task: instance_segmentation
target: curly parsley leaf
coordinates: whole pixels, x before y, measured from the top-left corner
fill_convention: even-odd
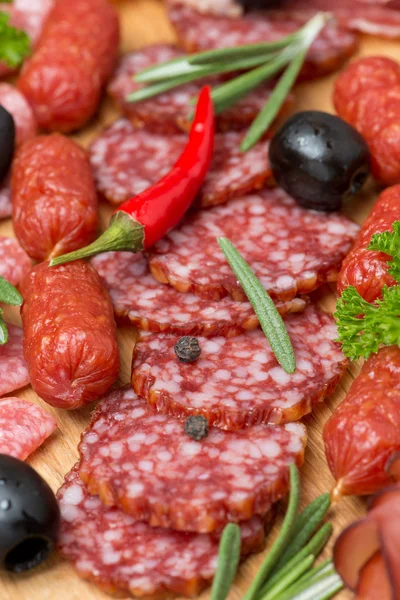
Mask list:
[[[11,284],[4,278],[0,275],[0,303],[11,305],[19,306],[23,303],[23,298],[16,288]],[[8,340],[8,332],[6,324],[3,319],[3,312],[0,307],[0,346],[6,344]]]
[[[31,48],[30,38],[28,36],[25,32],[10,25],[10,15],[0,11],[0,60],[5,63],[8,67],[13,68],[17,67],[30,52]]]
[[[354,360],[363,357],[367,358],[373,353],[377,352],[381,345],[400,345],[400,284],[389,288],[385,286],[382,291],[382,298],[371,304],[364,300],[353,286],[346,288],[337,303],[335,316],[339,334],[338,341],[342,342],[342,349],[345,355]],[[367,249],[383,252],[393,258],[388,263],[390,267],[389,272],[396,281],[400,283],[400,221],[395,221],[392,226],[393,230],[380,233],[374,235]]]

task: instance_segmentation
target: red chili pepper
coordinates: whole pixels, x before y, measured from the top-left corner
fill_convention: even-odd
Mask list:
[[[113,214],[108,229],[93,243],[79,250],[55,258],[50,262],[51,266],[89,257],[99,253],[118,250],[137,252],[148,249],[174,227],[178,224],[194,200],[208,172],[213,154],[214,130],[214,110],[209,86],[204,86],[200,93],[187,144],[179,159],[168,174],[157,183],[138,195],[124,202]]]

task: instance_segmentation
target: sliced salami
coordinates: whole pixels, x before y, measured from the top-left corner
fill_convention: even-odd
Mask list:
[[[0,236],[0,275],[14,285],[18,285],[24,276],[28,273],[32,266],[31,260],[16,240],[11,238]]]
[[[57,424],[54,418],[47,412],[40,407],[32,403],[22,399],[14,397],[10,397],[0,400],[0,454],[6,454],[24,460],[38,448],[42,445],[45,440],[56,430]],[[1,364],[1,349],[0,351],[0,366]]]
[[[9,178],[7,178],[0,186],[0,220],[11,216],[12,211],[11,194],[11,190]]]
[[[67,475],[63,485],[57,494],[61,511],[61,530],[59,546],[62,555],[71,561],[81,576],[92,581],[108,592],[126,595],[129,591],[134,597],[163,597],[169,593],[192,596],[198,595],[215,574],[218,554],[218,535],[190,533],[151,527],[145,523],[136,521],[118,508],[106,508],[97,496],[91,496],[80,479],[77,466]],[[264,546],[264,526],[263,519],[255,517],[241,524],[241,552],[242,556],[258,551]]]
[[[293,14],[299,14],[299,19],[302,13],[309,16],[319,11],[325,11],[333,13],[341,26],[345,28],[384,37],[395,38],[400,37],[400,7],[397,0],[337,0],[333,3],[329,0],[281,0],[278,10],[266,11],[266,15],[271,13],[293,18]],[[169,0],[171,4],[180,4],[193,9],[201,13],[229,17],[243,17],[243,4],[236,0]]]
[[[181,46],[188,52],[201,51],[221,47],[235,46],[276,40],[296,31],[316,12],[312,10],[304,11],[291,10],[256,11],[234,18],[220,14],[216,15],[211,12],[202,13],[192,7],[193,0],[179,2],[168,0],[168,14],[171,22],[174,27]],[[317,77],[338,69],[356,51],[358,39],[356,35],[348,29],[340,26],[336,21],[328,23],[310,49],[302,73],[302,77]]]
[[[196,98],[202,86],[206,83],[217,85],[224,80],[217,76],[186,84],[147,100],[135,103],[131,103],[126,100],[126,96],[144,85],[133,82],[133,76],[149,66],[184,56],[184,53],[172,45],[163,44],[146,47],[138,51],[126,54],[122,58],[115,74],[108,88],[108,92],[114,99],[126,117],[138,126],[144,126],[153,131],[164,133],[174,133],[190,127],[189,117],[192,110],[191,99]],[[252,121],[264,105],[271,93],[272,84],[266,83],[251,92],[233,107],[222,112],[216,120],[217,127],[220,131],[245,129]],[[285,109],[293,103],[293,99],[290,95],[286,100]]]
[[[229,238],[253,269],[265,287],[273,297],[284,301],[313,290],[323,283],[336,280],[343,259],[349,251],[358,231],[359,227],[344,216],[311,211],[302,208],[281,189],[266,190],[256,195],[249,195],[232,201],[228,204],[188,215],[179,227],[173,230],[151,249],[149,263],[152,274],[161,282],[170,284],[180,292],[194,292],[202,296],[217,299],[229,294],[236,300],[245,300],[245,295],[217,243],[217,237],[224,236]]]
[[[174,353],[174,346],[178,340],[176,336],[164,334],[143,337],[138,343],[134,351],[132,381],[135,391],[161,412],[181,417],[198,414],[204,415],[210,424],[227,429],[236,429],[262,423],[278,424],[297,420],[312,410],[315,404],[321,401],[333,391],[344,372],[347,362],[336,341],[337,332],[333,317],[310,305],[302,314],[286,316],[285,321],[295,352],[297,367],[293,375],[287,374],[279,365],[263,332],[258,329],[240,336],[230,338],[216,337],[211,340],[198,337],[201,350],[200,358],[196,362],[187,364],[179,361]]]
[[[31,40],[33,47],[36,45],[46,19],[54,3],[54,0],[14,0],[12,4],[4,3],[0,3],[0,11],[9,13],[11,17],[10,22],[13,26],[23,30],[27,33]],[[13,71],[9,68],[5,64],[0,63],[0,76],[4,76]]]
[[[16,129],[16,145],[19,145],[36,134],[37,130],[37,123],[32,109],[23,95],[19,90],[10,84],[6,83],[0,83],[0,105],[2,106],[13,116]]]
[[[97,270],[110,294],[116,315],[120,317],[126,317],[135,325],[143,330],[157,332],[171,332],[183,335],[201,335],[207,337],[222,335],[226,336],[237,335],[246,330],[252,330],[258,326],[258,320],[251,305],[247,302],[238,302],[228,297],[218,301],[211,301],[192,294],[181,294],[171,287],[159,283],[150,274],[147,262],[141,253],[134,254],[127,252],[112,252],[99,255],[92,260],[92,264]],[[299,312],[305,309],[307,301],[301,298],[295,298],[287,302],[277,302],[278,311],[283,315],[291,312]]]
[[[288,465],[293,462],[302,463],[306,438],[305,427],[299,423],[275,427],[262,425],[236,432],[227,432],[211,427],[207,436],[198,443],[184,433],[184,422],[169,415],[158,414],[128,387],[108,395],[98,407],[87,431],[83,434],[79,448],[81,456],[80,475],[91,493],[99,494],[105,505],[118,505],[136,518],[147,522],[154,526],[171,527],[176,530],[206,532],[217,530],[229,520],[238,522],[267,512],[272,504],[286,493],[288,486]]]
[[[28,369],[27,364],[24,358],[22,342],[23,340],[23,332],[21,328],[7,324],[9,340],[6,344],[0,346],[0,396],[10,393],[29,384],[29,380]]]
[[[127,119],[120,119],[100,134],[90,147],[90,159],[98,190],[113,204],[118,204],[148,188],[166,174],[176,161],[183,150],[188,138],[183,134],[165,136],[142,129],[137,129]],[[208,174],[198,199],[199,205],[205,207],[225,203],[233,197],[261,188],[271,176],[271,171],[268,158],[268,141],[260,142],[244,155],[239,148],[242,135],[236,132],[227,132],[215,135],[213,165]]]

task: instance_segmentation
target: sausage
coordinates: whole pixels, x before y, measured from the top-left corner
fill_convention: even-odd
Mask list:
[[[65,136],[58,134],[53,134],[46,136],[38,136],[26,142],[16,153],[12,173],[13,223],[15,233],[26,252],[34,259],[45,260],[82,247],[93,240],[97,229],[97,194],[88,158],[86,152]]]
[[[98,275],[91,265],[82,261],[79,261],[51,269],[45,262],[37,266],[23,279],[21,290],[24,300],[21,311],[24,333],[23,347],[28,366],[32,386],[36,393],[48,403],[59,408],[73,409],[97,399],[105,393],[116,380],[119,370],[119,356],[116,335],[116,329],[111,302],[107,291],[103,289]]]
[[[98,106],[103,88],[111,74],[118,54],[119,38],[119,25],[116,11],[107,0],[58,0],[48,19],[32,58],[25,63],[18,82],[19,89],[24,93],[34,110],[40,127],[46,130],[68,132],[81,128],[94,114]]]
[[[338,496],[352,494],[370,494],[380,490],[392,481],[389,471],[400,450],[400,347],[383,347],[367,361],[361,372],[352,385],[346,398],[325,425],[323,435],[328,464],[337,482],[334,494]]]
[[[362,226],[354,246],[343,262],[338,281],[338,290],[341,294],[346,287],[352,285],[366,301],[372,302],[381,296],[383,286],[394,286],[396,282],[390,274],[388,262],[391,258],[385,253],[367,249],[373,234],[391,230],[393,222],[400,219],[400,184],[387,189],[380,195],[371,213]]]

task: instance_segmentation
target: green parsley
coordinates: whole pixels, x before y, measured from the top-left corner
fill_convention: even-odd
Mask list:
[[[10,15],[0,11],[0,61],[4,62],[8,67],[13,68],[17,67],[30,52],[31,48],[30,40],[28,36],[25,32],[10,25]]]
[[[342,349],[345,355],[354,360],[363,357],[367,358],[373,353],[377,352],[381,345],[400,345],[400,285],[389,287],[385,286],[382,291],[382,298],[371,304],[364,300],[353,286],[346,288],[337,303],[335,316],[339,334],[338,341],[342,343]],[[389,272],[395,280],[400,284],[400,221],[396,221],[393,225],[393,231],[380,233],[373,236],[367,249],[384,252],[393,258],[389,263]]]
[[[8,282],[7,280],[0,276],[0,303],[11,305],[20,306],[23,301],[21,294],[17,291],[15,287]],[[2,317],[3,313],[2,309],[0,307],[0,345],[6,344],[8,340],[8,332],[7,327]]]

